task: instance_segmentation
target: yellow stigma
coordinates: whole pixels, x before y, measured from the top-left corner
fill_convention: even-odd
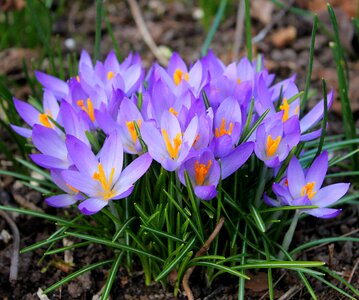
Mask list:
[[[183,79],[187,81],[189,80],[189,74],[187,72],[185,73],[181,70],[180,69],[176,69],[174,74],[173,75],[173,79],[176,85],[178,86],[180,84]]]
[[[281,137],[279,136],[275,139],[273,140],[271,135],[268,135],[267,139],[266,148],[266,153],[268,157],[270,157],[274,155],[275,153],[276,152],[281,140]]]
[[[78,100],[76,103],[82,110],[86,112],[86,113],[87,114],[93,123],[95,120],[94,110],[93,105],[89,97],[87,100],[87,108],[84,104],[84,101],[82,100]]]
[[[111,80],[114,76],[115,75],[114,72],[110,71],[107,73],[107,80]]]
[[[310,200],[315,196],[316,192],[317,191],[314,191],[315,182],[311,182],[309,183],[308,183],[304,186],[302,187],[301,191],[301,195],[302,197],[306,195],[307,195]]]
[[[237,80],[237,84],[240,84],[241,82],[241,80],[238,76]]]
[[[181,145],[182,143],[182,134],[180,133],[179,132],[173,140],[173,146],[169,138],[167,131],[164,129],[162,129],[162,133],[166,146],[167,150],[169,154],[172,159],[176,159],[178,157],[178,153]]]
[[[289,113],[290,105],[289,106],[288,102],[286,98],[283,98],[282,106],[281,104],[280,106],[280,110],[284,111],[283,117],[282,118],[282,122],[283,122],[287,121],[289,117]]]
[[[130,122],[126,122],[126,125],[131,136],[133,143],[136,143],[137,139],[138,139],[137,132],[136,133],[134,122],[136,121],[128,121]],[[139,118],[137,122],[139,128],[141,125],[141,121]]]
[[[76,79],[80,84],[80,78],[77,74]]]
[[[299,106],[300,105],[296,106],[294,114],[298,115],[299,113]]]
[[[178,116],[178,112],[172,107],[170,107],[169,110],[169,112],[173,114],[173,115],[177,117]]]
[[[200,165],[198,161],[198,159],[195,163],[195,178],[197,185],[203,185],[205,179],[207,175],[212,164],[212,160],[209,160],[207,164],[207,165],[201,163]]]
[[[50,121],[48,117],[49,115],[51,118],[51,114],[44,113],[40,113],[42,114],[39,114],[39,120],[42,125],[49,128],[53,128],[54,127]]]
[[[217,138],[224,135],[225,134],[231,135],[233,130],[233,124],[234,123],[230,122],[228,131],[226,128],[226,121],[223,117],[221,123],[219,130],[217,127],[215,130],[215,137]]]
[[[98,181],[100,182],[103,189],[103,192],[99,193],[100,194],[97,196],[103,197],[106,201],[116,195],[112,187],[112,183],[115,170],[116,169],[112,168],[111,171],[108,181],[106,175],[103,168],[101,163],[99,163],[98,166],[98,171],[93,173],[93,179]]]

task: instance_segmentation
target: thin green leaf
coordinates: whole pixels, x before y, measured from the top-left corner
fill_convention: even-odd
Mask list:
[[[196,237],[194,236],[187,244],[175,259],[165,267],[162,271],[155,279],[155,281],[159,281],[160,280],[165,276],[171,272],[176,266],[187,254],[193,247],[196,241]]]
[[[116,274],[117,275],[124,252],[123,250],[122,252],[118,254],[112,266],[107,279],[103,293],[101,297],[102,300],[106,300],[109,299],[111,289],[114,282],[116,278]]]
[[[95,29],[95,39],[94,58],[94,62],[98,61],[101,57],[100,49],[101,37],[101,32],[102,18],[103,12],[102,14],[103,4],[103,0],[96,0],[96,10]]]
[[[89,241],[85,241],[87,242],[83,242],[77,243],[67,246],[59,248],[53,250],[49,250],[44,253],[44,255],[50,255],[63,252],[69,250],[76,248],[78,248],[86,246],[92,243]]]
[[[126,229],[128,225],[134,221],[137,217],[135,217],[135,216],[125,221],[123,225],[117,230],[112,239],[112,242],[114,242],[121,236],[122,232]]]
[[[251,205],[249,206],[251,214],[255,222],[255,223],[260,231],[264,233],[266,230],[266,229],[265,225],[261,216],[253,205]]]
[[[110,240],[105,239],[92,236],[73,232],[66,232],[68,235],[77,237],[78,238],[90,241],[94,243],[102,244],[110,247],[119,249],[135,253],[139,255],[145,256],[161,262],[165,261],[164,260],[156,256],[149,253],[121,243],[115,243]]]
[[[91,265],[85,267],[67,276],[54,284],[48,288],[44,290],[43,294],[47,294],[51,292],[64,284],[81,275],[92,270],[99,268],[114,261],[113,259],[109,260],[95,263]]]
[[[189,266],[200,266],[210,268],[218,269],[226,273],[234,275],[238,277],[241,277],[246,279],[250,279],[251,278],[242,273],[235,270],[235,267],[229,267],[222,265],[210,262],[207,262],[198,261],[194,262],[190,262]]]
[[[171,239],[175,241],[183,243],[184,241],[181,239],[171,234],[169,234],[165,232],[143,225],[140,225],[141,227],[142,228],[157,235]]]

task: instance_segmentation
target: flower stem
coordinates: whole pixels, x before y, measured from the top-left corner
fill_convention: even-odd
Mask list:
[[[267,168],[264,163],[263,163],[261,167],[259,179],[259,183],[258,188],[255,195],[254,206],[257,208],[259,208],[261,204],[261,200],[264,190],[266,181],[267,173]]]
[[[282,247],[285,251],[287,251],[292,241],[293,237],[298,221],[300,213],[297,210],[292,220],[292,222],[283,240]],[[278,257],[281,261],[284,257],[284,252],[282,251],[280,251]]]

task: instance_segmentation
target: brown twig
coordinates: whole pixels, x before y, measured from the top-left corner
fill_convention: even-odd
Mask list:
[[[162,54],[155,43],[148,29],[141,13],[140,8],[136,0],[127,0],[128,3],[130,7],[131,13],[132,14],[138,28],[145,42],[158,61],[163,65],[167,65],[168,61],[167,60]]]
[[[358,268],[359,263],[359,259],[358,258],[354,266],[348,279],[348,283],[350,284],[353,277],[357,268]]]
[[[224,218],[222,217],[219,221],[211,235],[195,255],[195,257],[197,257],[201,256],[206,252],[207,252],[211,244],[221,229],[224,223]],[[194,299],[193,294],[189,286],[188,282],[191,275],[195,268],[195,266],[191,266],[193,267],[188,268],[183,277],[182,282],[183,287],[189,300],[193,300]]]
[[[15,223],[12,219],[12,218],[8,216],[5,212],[0,210],[0,214],[5,220],[8,224],[11,230],[13,237],[13,246],[11,258],[10,273],[9,277],[10,281],[15,281],[17,280],[18,272],[19,258],[20,238],[19,231]]]
[[[239,56],[240,49],[242,44],[243,37],[244,19],[244,11],[245,9],[244,0],[239,0],[238,8],[237,12],[237,16],[235,32],[233,50],[233,57],[235,61],[238,60]]]

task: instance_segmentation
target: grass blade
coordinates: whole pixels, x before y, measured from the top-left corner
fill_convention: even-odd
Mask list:
[[[94,61],[96,64],[96,61],[100,59],[100,51],[101,35],[102,15],[103,4],[103,0],[96,0],[96,14],[95,27],[95,40],[94,57]]]
[[[48,288],[42,293],[47,294],[51,292],[64,284],[81,275],[85,273],[103,266],[104,265],[111,263],[115,260],[112,259],[111,260],[101,261],[103,262],[98,262],[83,268],[67,276],[61,280],[57,282]]]
[[[110,292],[115,279],[118,272],[119,267],[124,253],[124,251],[120,252],[117,257],[114,263],[111,268],[110,272],[105,285],[105,288],[101,297],[102,300],[110,299],[109,298]]]

